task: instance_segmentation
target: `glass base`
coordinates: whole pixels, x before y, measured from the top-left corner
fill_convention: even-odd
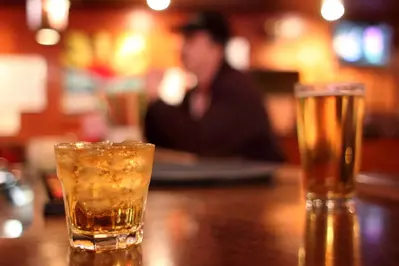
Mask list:
[[[137,245],[141,243],[143,239],[143,229],[141,228],[134,232],[129,233],[125,234],[100,234],[92,235],[82,234],[74,232],[71,233],[70,242],[71,247],[77,249],[89,251],[107,251],[112,250],[125,249]]]
[[[354,199],[352,198],[344,198],[324,199],[320,199],[307,197],[306,200],[306,208],[308,211],[313,210],[317,211],[320,210],[334,211],[337,210],[346,210],[352,213],[355,213],[356,208]]]
[[[84,250],[72,248],[69,249],[69,258],[68,265],[73,266],[99,266],[103,265],[108,266],[118,266],[116,265],[125,266],[138,266],[143,265],[142,258],[142,249],[141,245],[136,245],[130,248],[117,250],[98,252],[88,252]]]

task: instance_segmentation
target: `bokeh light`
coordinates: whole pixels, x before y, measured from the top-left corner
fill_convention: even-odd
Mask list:
[[[162,81],[159,88],[159,95],[162,100],[170,105],[176,105],[180,104],[183,100],[185,93],[187,85],[187,75],[182,69],[178,68],[169,68],[166,72]]]
[[[249,41],[245,38],[241,37],[235,37],[230,40],[227,45],[226,50],[226,58],[229,64],[236,69],[241,70],[245,70],[249,68],[250,62],[250,45]]]
[[[23,231],[23,227],[21,222],[17,220],[7,220],[4,222],[3,229],[3,237],[10,238],[16,238],[21,236]]]
[[[361,42],[362,32],[357,29],[353,29],[350,31],[344,32],[334,37],[333,44],[333,48],[337,55],[343,59],[350,62],[354,62],[360,60],[362,56],[362,46]]]
[[[364,43],[364,55],[370,63],[377,64],[384,60],[385,45],[384,44],[384,35],[381,29],[381,28],[374,26],[375,27],[370,27],[365,29],[363,37]]]

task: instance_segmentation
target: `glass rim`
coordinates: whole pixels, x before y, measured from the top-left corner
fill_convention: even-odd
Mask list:
[[[141,142],[143,141],[133,141],[115,142],[107,141],[97,142],[93,142],[77,141],[75,142],[70,142],[58,143],[54,145],[54,149],[59,151],[64,150],[85,150],[108,149],[133,149],[140,148],[155,148],[155,145],[151,143]]]
[[[325,83],[299,83],[295,84],[294,91],[296,97],[322,96],[337,95],[356,95],[363,96],[366,90],[364,84],[359,82],[330,82]]]

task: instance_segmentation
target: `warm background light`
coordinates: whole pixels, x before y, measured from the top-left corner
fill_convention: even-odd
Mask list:
[[[288,14],[281,17],[281,18],[277,20],[274,26],[274,32],[275,36],[277,36],[281,38],[290,39],[295,39],[299,37],[304,33],[305,27],[303,18],[298,15],[294,14]]]
[[[345,9],[342,1],[340,0],[323,0],[321,11],[321,13],[322,17],[328,21],[334,21],[339,19],[344,15],[345,11]]]
[[[112,65],[115,71],[119,73],[123,73],[127,76],[134,75],[139,75],[145,72],[145,71],[148,66],[148,59],[146,55],[146,51],[147,45],[145,37],[141,34],[131,32],[125,36],[118,38],[117,37],[116,48],[113,58]]]
[[[131,14],[127,20],[128,20],[128,27],[135,31],[142,33],[148,33],[154,26],[154,18],[150,11],[146,10],[140,10],[134,10]]]
[[[164,10],[170,6],[171,0],[147,0],[147,3],[148,5],[151,9],[159,11]]]

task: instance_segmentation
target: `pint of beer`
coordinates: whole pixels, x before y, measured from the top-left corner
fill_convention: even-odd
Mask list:
[[[297,105],[297,114],[298,136],[302,165],[307,208],[316,208],[326,206],[331,209],[340,206],[347,206],[352,203],[355,190],[355,177],[359,172],[364,110],[364,88],[361,84],[353,83],[338,83],[336,84],[312,85],[296,85],[295,90]]]

